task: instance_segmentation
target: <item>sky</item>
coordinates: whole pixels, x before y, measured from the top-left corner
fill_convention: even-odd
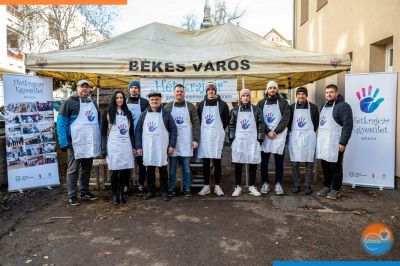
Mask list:
[[[115,27],[113,33],[114,36],[137,28],[153,22],[158,22],[172,25],[180,27],[184,20],[184,16],[191,14],[195,14],[199,26],[203,18],[203,12],[205,0],[128,0],[128,6],[120,6],[120,14],[115,20]],[[240,1],[236,0],[225,0],[229,10],[233,10],[237,4],[241,10],[245,8],[246,12],[240,22],[240,26],[263,36],[272,28],[274,28],[283,35],[287,40],[293,40],[293,0],[244,0]],[[214,8],[214,0],[209,0],[212,13]]]

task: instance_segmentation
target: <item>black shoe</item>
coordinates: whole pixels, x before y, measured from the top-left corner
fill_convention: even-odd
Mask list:
[[[123,190],[124,190],[123,188],[119,191],[118,195],[119,201],[121,204],[125,204],[126,202],[125,200]]]
[[[76,206],[80,205],[80,204],[77,197],[75,196],[74,196],[70,198],[69,197],[68,201],[71,206]]]
[[[168,191],[168,196],[172,198],[175,194],[175,191]]]
[[[150,192],[147,192],[143,197],[144,200],[148,200],[154,197],[154,194]]]
[[[298,185],[297,187],[293,187],[292,190],[293,193],[299,193],[300,192],[300,188]]]
[[[188,197],[192,197],[192,193],[191,193],[190,189],[186,189],[184,192],[184,196],[188,198]]]
[[[311,187],[305,187],[305,192],[304,190],[305,194],[306,195],[311,195],[312,194],[312,190]]]
[[[170,198],[167,193],[162,193],[161,196],[164,202],[165,201],[170,201]]]
[[[119,197],[117,193],[113,193],[112,198],[112,202],[114,205],[118,205],[120,202]]]
[[[85,200],[91,200],[89,201],[97,200],[97,197],[91,193],[89,192],[85,192],[87,193],[82,194],[84,193],[79,194],[81,195],[79,196]]]

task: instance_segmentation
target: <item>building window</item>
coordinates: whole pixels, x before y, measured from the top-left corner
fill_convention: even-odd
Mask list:
[[[318,11],[324,6],[328,3],[328,0],[317,0],[317,7],[316,11]]]
[[[386,64],[385,71],[388,72],[392,72],[393,70],[393,43],[391,43],[386,45]]]
[[[301,17],[300,26],[304,24],[307,20],[308,22],[309,15],[309,11],[308,13],[309,7],[309,0],[301,0]]]

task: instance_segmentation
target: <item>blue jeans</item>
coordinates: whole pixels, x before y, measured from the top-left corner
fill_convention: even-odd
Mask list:
[[[176,170],[178,162],[180,163],[182,167],[183,183],[183,191],[190,189],[191,185],[190,172],[190,158],[192,157],[182,157],[178,156],[172,157],[173,156],[169,157],[169,191],[174,191],[175,189],[176,175]]]

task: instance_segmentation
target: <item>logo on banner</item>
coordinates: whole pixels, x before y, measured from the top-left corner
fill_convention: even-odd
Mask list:
[[[127,126],[124,124],[120,124],[118,127],[119,131],[121,135],[125,135],[127,132]]]
[[[266,114],[267,121],[268,123],[272,123],[275,119],[275,117],[273,113],[271,112],[270,112]]]
[[[87,111],[85,114],[88,120],[88,121],[93,122],[95,118],[95,117],[92,111]]]
[[[308,122],[306,122],[304,117],[299,117],[297,120],[298,127],[303,128],[306,124]]]
[[[176,119],[175,120],[176,124],[178,124],[179,125],[184,123],[184,120],[182,116],[178,116],[174,118]]]
[[[362,246],[369,254],[377,256],[383,255],[387,253],[392,247],[393,243],[393,235],[391,230],[386,225],[382,224],[371,224],[363,230],[362,235]]]
[[[205,116],[205,120],[207,125],[208,125],[212,124],[214,120],[213,115],[209,114]]]
[[[249,128],[250,126],[250,124],[248,120],[246,119],[240,121],[242,129],[246,129],[245,130]]]
[[[327,121],[325,116],[322,116],[320,120],[320,126],[324,126],[325,125]]]
[[[370,84],[368,87],[368,91],[367,93],[365,88],[361,88],[361,94],[360,91],[356,91],[356,96],[360,102],[360,108],[362,112],[367,113],[371,113],[375,111],[384,100],[384,98],[380,98],[375,101],[375,99],[380,91],[377,87],[372,95],[372,92],[373,88]]]
[[[157,123],[153,121],[147,123],[148,129],[150,132],[154,132],[157,128]]]

